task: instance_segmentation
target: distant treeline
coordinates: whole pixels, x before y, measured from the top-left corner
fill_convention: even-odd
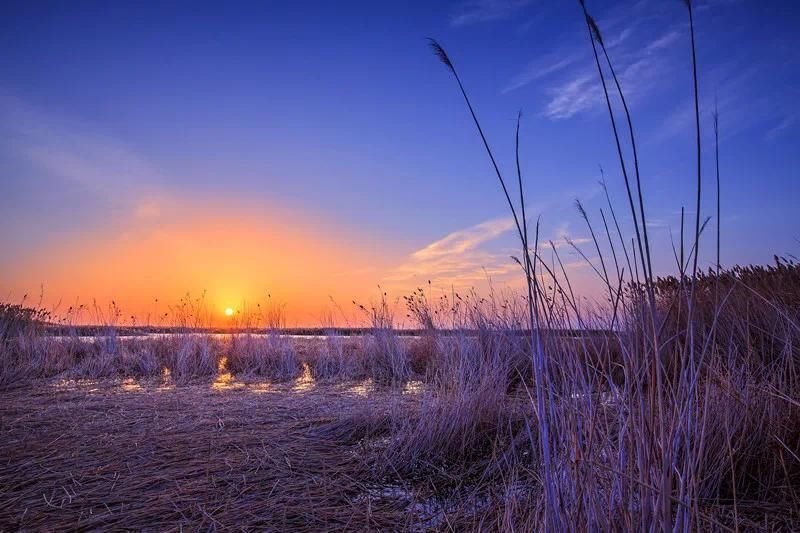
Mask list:
[[[141,326],[109,326],[97,325],[67,326],[52,324],[45,324],[43,334],[57,336],[79,336],[83,337],[104,336],[110,333],[120,336],[134,336],[168,334],[264,334],[276,332],[282,335],[311,336],[324,336],[328,335],[347,336],[363,336],[373,333],[375,328],[367,327],[346,327],[342,328],[302,327],[273,329],[263,328],[233,328],[211,327],[196,328],[176,327]],[[434,331],[438,334],[465,333],[478,335],[478,330],[448,329],[426,330],[427,329],[393,329],[393,333],[400,336],[419,336],[430,334]],[[554,331],[567,337],[591,334],[609,333],[603,330],[594,330],[560,329]],[[511,332],[518,335],[530,335],[530,330],[520,329]]]

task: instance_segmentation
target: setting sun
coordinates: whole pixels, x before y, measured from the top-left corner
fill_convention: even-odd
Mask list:
[[[233,316],[234,312],[235,311],[231,308],[229,307],[224,310],[225,315],[231,317],[229,316]]]

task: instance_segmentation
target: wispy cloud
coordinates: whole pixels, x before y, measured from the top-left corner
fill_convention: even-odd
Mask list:
[[[165,176],[123,143],[80,122],[66,118],[53,116],[8,93],[0,92],[0,128],[3,149],[39,169],[49,179],[71,182],[83,188],[85,192],[101,201],[128,206],[130,213],[140,218],[152,218],[159,210],[159,205],[164,199],[165,193],[157,183],[163,182]]]
[[[724,7],[742,3],[742,0],[705,0],[698,3],[695,9],[698,11],[703,11],[715,8]]]
[[[430,281],[435,286],[473,287],[490,279],[496,282],[512,282],[520,279],[520,267],[511,257],[520,255],[520,251],[509,242],[501,242],[502,237],[510,236],[515,227],[512,217],[504,217],[487,221],[449,234],[410,254],[405,261],[384,279],[388,284],[404,288],[408,285]],[[552,239],[540,238],[540,246],[543,253],[550,248],[543,243],[553,239],[555,248],[568,246],[568,239],[577,245],[589,243],[589,238],[570,235],[568,223],[563,223],[556,228]]]
[[[527,6],[532,3],[532,0],[468,0],[459,6],[458,10],[450,17],[450,25],[454,27],[486,22],[496,21],[509,18],[514,15]]]
[[[557,73],[571,66],[582,57],[581,55],[572,51],[559,50],[559,51],[547,54],[531,62],[524,70],[514,77],[501,92],[505,93],[519,89],[529,84]]]
[[[600,19],[600,26],[628,102],[632,105],[650,96],[666,79],[672,64],[669,57],[675,45],[687,30],[681,24],[666,24],[657,8],[646,1],[607,10]],[[583,113],[597,113],[605,107],[604,98],[585,28],[577,28],[562,39],[557,47],[538,56],[508,82],[503,89],[504,93],[520,89],[536,82],[544,99],[542,114],[553,120],[567,119]],[[614,97],[614,84],[609,80],[609,91]]]
[[[781,114],[782,109],[776,109],[773,96],[762,94],[755,90],[759,77],[759,67],[755,65],[743,66],[734,60],[707,70],[700,88],[701,129],[703,135],[709,137],[713,135],[713,130],[710,126],[712,110],[717,109],[720,114],[720,137],[724,140],[760,123],[780,126],[787,117]],[[695,118],[693,100],[687,96],[666,113],[659,128],[650,135],[647,142],[652,143],[660,143],[692,130]]]
[[[629,103],[645,99],[662,81],[669,68],[669,63],[663,52],[682,35],[678,29],[671,29],[652,40],[631,42],[622,47],[623,38],[616,38],[617,52],[613,57],[623,90]],[[580,113],[599,111],[605,103],[601,85],[595,67],[588,62],[571,61],[575,66],[559,81],[551,85],[546,89],[549,99],[545,106],[544,115],[555,120],[570,118]],[[607,79],[609,94],[617,94],[613,82]],[[627,30],[623,30],[620,35],[624,35]]]
[[[678,40],[682,36],[682,32],[676,29],[671,29],[648,44],[645,49],[645,52],[652,53],[658,51],[667,47]]]
[[[430,260],[465,253],[475,249],[476,247],[513,229],[514,223],[512,217],[505,217],[487,221],[468,228],[451,233],[419,250],[414,253],[413,257],[420,260]]]
[[[513,267],[509,255],[489,252],[481,248],[481,246],[500,237],[515,228],[512,217],[504,217],[486,221],[462,230],[453,232],[412,253],[386,280],[393,282],[410,282],[416,280],[428,280],[456,285],[470,285],[488,276],[502,276],[512,271]]]
[[[602,94],[594,75],[587,72],[577,76],[549,89],[550,99],[545,107],[544,114],[551,119],[564,119],[569,118],[581,112],[588,111],[601,102]]]
[[[786,130],[794,126],[797,122],[797,116],[791,115],[786,117],[782,120],[775,126],[767,131],[765,138],[770,141],[776,138]]]

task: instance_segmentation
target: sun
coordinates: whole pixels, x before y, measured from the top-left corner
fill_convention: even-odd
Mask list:
[[[229,307],[224,310],[224,314],[227,316],[233,316],[234,312],[234,309]]]

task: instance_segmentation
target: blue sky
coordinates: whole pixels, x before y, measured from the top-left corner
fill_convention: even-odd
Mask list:
[[[596,221],[604,201],[597,182],[601,164],[621,218],[628,228],[622,180],[589,41],[577,2],[533,0],[482,0],[446,2],[239,2],[233,3],[5,2],[0,13],[0,237],[0,296],[14,298],[41,285],[69,293],[58,281],[67,250],[79,244],[89,257],[101,258],[110,241],[124,236],[128,244],[198,213],[224,228],[228,219],[247,219],[275,234],[302,227],[301,235],[317,235],[339,253],[361,258],[362,266],[342,262],[342,270],[359,269],[362,284],[405,288],[431,278],[440,286],[477,284],[488,275],[503,282],[517,275],[508,257],[515,245],[501,194],[455,83],[427,47],[427,36],[440,40],[457,66],[504,170],[512,176],[514,123],[518,109],[523,109],[522,164],[531,211],[542,216],[542,238],[583,243],[588,235],[573,206],[578,196]],[[799,252],[800,60],[797,32],[800,10],[793,2],[699,0],[695,2],[703,136],[704,214],[714,214],[712,109],[716,100],[720,110],[724,264],[769,262],[773,255]],[[694,217],[694,142],[688,21],[681,1],[587,2],[602,31],[632,107],[658,272],[673,271],[670,231],[677,232],[681,205]],[[711,265],[715,235],[708,232],[701,264]],[[564,247],[577,276],[587,276],[576,255]],[[307,275],[325,279],[329,275],[324,260]],[[192,277],[195,283],[212,284],[213,270]],[[121,279],[103,290],[128,292]],[[335,293],[335,275],[318,289]],[[85,298],[93,286],[75,282]],[[278,246],[259,259],[285,254]]]

